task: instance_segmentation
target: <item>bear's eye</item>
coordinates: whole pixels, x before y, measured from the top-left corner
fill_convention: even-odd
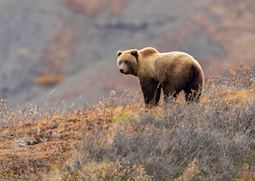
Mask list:
[[[124,62],[126,61],[123,60],[119,61],[119,65],[123,64],[121,63],[126,63]]]

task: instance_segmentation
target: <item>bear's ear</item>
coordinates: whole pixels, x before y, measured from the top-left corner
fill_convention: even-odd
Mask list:
[[[116,54],[118,55],[116,56],[120,56],[122,53],[122,51],[118,50]]]
[[[134,49],[136,50],[132,50],[131,53],[132,56],[133,54],[134,58],[135,56],[138,61],[138,50]]]

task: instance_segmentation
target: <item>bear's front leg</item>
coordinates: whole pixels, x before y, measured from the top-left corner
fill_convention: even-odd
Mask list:
[[[155,106],[157,105],[160,99],[161,87],[159,83],[159,82],[154,79],[140,79],[140,83],[144,98],[144,100],[146,107],[150,107]]]

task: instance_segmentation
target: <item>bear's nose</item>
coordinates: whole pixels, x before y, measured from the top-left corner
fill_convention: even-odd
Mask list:
[[[119,72],[124,73],[124,70],[122,69],[119,70],[121,71]]]

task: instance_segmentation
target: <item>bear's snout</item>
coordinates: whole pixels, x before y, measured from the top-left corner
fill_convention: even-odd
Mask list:
[[[122,63],[119,65],[119,69],[120,73],[125,74],[127,74],[128,70],[128,66],[124,63]]]
[[[121,68],[120,71],[123,75],[124,71],[123,68],[122,70]]]

